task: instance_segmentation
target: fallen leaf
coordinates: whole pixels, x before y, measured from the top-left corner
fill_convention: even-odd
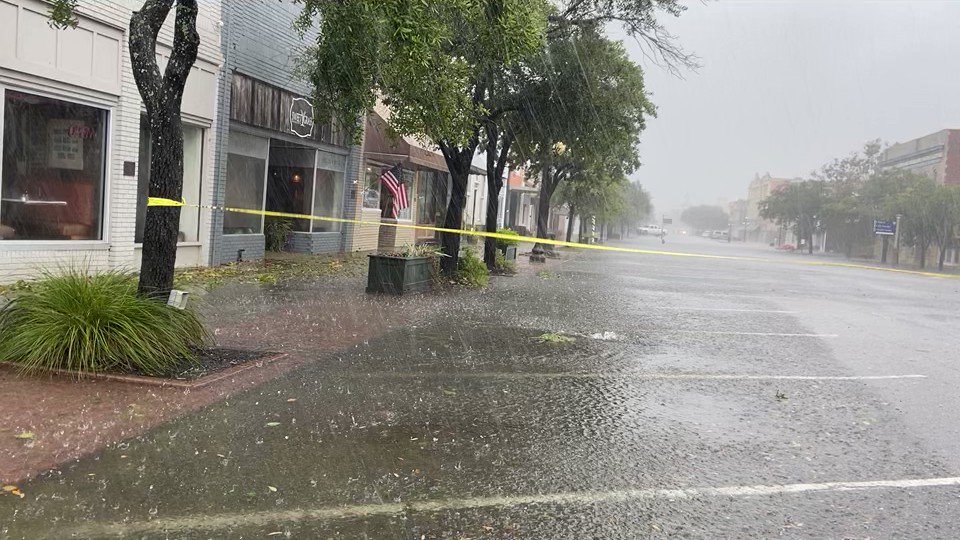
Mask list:
[[[3,485],[1,490],[5,493],[9,493],[24,499],[25,495],[17,486],[13,485]]]
[[[33,439],[36,435],[32,432],[28,431],[24,431],[16,435],[15,438],[20,439]]]
[[[286,402],[291,403],[295,402],[298,400],[295,398],[290,398],[286,400],[288,401]]]
[[[281,425],[280,422],[269,422],[265,424],[268,427],[275,427]]]
[[[447,395],[454,396],[456,395],[456,392],[451,390],[447,390],[445,389],[444,388],[443,393]]]
[[[267,534],[267,536],[275,536],[282,535],[283,533],[283,531],[275,531]]]
[[[277,488],[273,486],[267,486],[268,490],[272,492],[277,492]]]

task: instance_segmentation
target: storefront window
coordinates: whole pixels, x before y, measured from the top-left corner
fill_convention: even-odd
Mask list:
[[[270,211],[306,215],[311,215],[316,152],[314,148],[289,143],[285,141],[275,139],[271,141],[269,162],[266,209]],[[293,231],[310,232],[310,219],[280,218],[290,222]]]
[[[380,168],[375,166],[367,166],[366,171],[362,204],[365,209],[380,209],[380,190],[381,188],[379,178],[380,174]]]
[[[96,240],[102,238],[102,203],[104,188],[106,125],[107,112],[101,109],[14,91],[6,90],[4,101],[3,173],[0,183],[0,240]]]
[[[195,205],[200,203],[202,169],[203,129],[195,126],[183,125],[184,147],[184,169],[182,197],[187,203]],[[145,119],[141,119],[140,146],[138,165],[138,184],[137,217],[135,240],[138,244],[142,242],[147,206],[146,207],[150,177],[150,162],[152,151],[150,133]],[[178,237],[178,242],[195,242],[199,240],[199,225],[200,209],[188,206],[181,208]]]
[[[392,218],[393,195],[380,181],[380,176],[388,166],[367,166],[366,188],[364,195],[364,208],[377,208],[381,210],[381,217]],[[407,207],[398,212],[397,219],[402,220],[411,220],[411,205],[414,197],[415,171],[403,169],[403,179],[407,196]]]
[[[319,151],[317,160],[316,183],[316,191],[314,195],[313,215],[337,218],[342,217],[344,172],[346,165],[346,160],[344,156]],[[341,229],[341,223],[319,220],[313,220],[313,232],[335,232]]]
[[[229,207],[258,210],[263,209],[266,168],[269,145],[268,140],[233,131],[230,136],[225,186],[225,205]],[[262,230],[262,217],[258,215],[234,212],[224,212],[223,234],[259,234]]]
[[[430,170],[421,170],[417,190],[417,224],[433,224],[442,223],[447,204],[448,178],[447,173]]]

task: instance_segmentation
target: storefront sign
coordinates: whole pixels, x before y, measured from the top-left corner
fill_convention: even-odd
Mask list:
[[[93,129],[81,122],[68,119],[52,119],[47,123],[49,149],[47,166],[51,168],[74,170],[83,170],[83,140],[94,137]]]
[[[289,131],[302,138],[307,138],[312,137],[314,128],[314,109],[311,103],[307,99],[301,98],[294,98],[291,103]]]

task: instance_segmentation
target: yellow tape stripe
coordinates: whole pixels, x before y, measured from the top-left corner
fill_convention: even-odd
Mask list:
[[[304,219],[358,225],[385,226],[407,229],[450,233],[522,242],[547,244],[557,246],[617,252],[695,258],[773,263],[790,263],[811,266],[833,267],[863,269],[951,279],[960,279],[960,275],[943,273],[836,262],[816,261],[786,261],[752,257],[679,252],[622,247],[544,239],[536,237],[506,234],[493,232],[468,230],[399,223],[361,220],[304,214],[249,209],[221,206],[189,204],[182,200],[178,201],[165,198],[149,197],[147,206],[168,207],[184,207],[206,209],[218,211],[296,219]]]

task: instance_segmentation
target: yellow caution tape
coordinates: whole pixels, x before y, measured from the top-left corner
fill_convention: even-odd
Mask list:
[[[166,198],[148,197],[147,206],[166,207],[184,207],[205,209],[219,211],[295,219],[304,219],[348,224],[380,226],[458,234],[522,242],[547,244],[557,246],[617,252],[695,258],[772,263],[790,263],[803,265],[863,269],[942,278],[960,279],[960,275],[914,270],[837,262],[817,261],[788,261],[751,257],[727,255],[717,255],[633,248],[545,239],[536,237],[483,231],[448,228],[392,222],[371,221],[304,214],[239,208],[223,206],[188,204],[184,200],[178,201]]]

